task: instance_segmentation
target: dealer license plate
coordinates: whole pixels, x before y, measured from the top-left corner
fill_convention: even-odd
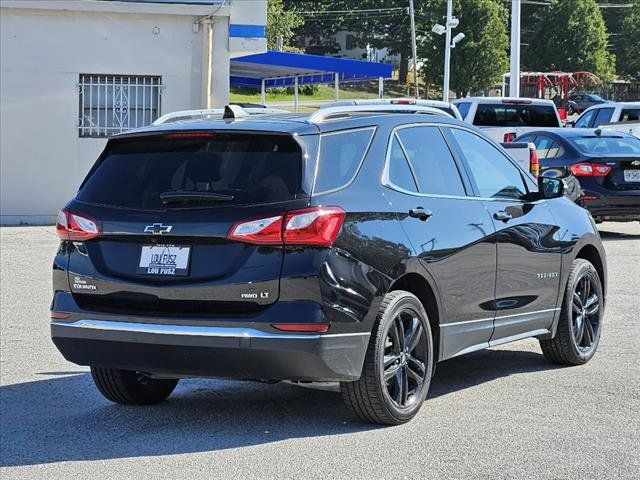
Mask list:
[[[137,272],[139,274],[174,276],[184,276],[188,275],[188,271],[190,251],[190,247],[165,244],[147,245],[142,246]]]
[[[625,182],[634,183],[640,183],[640,169],[636,169],[634,170],[624,170],[624,180]]]

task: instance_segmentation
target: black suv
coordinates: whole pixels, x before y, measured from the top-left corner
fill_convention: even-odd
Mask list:
[[[74,197],[60,213],[56,228],[62,240],[53,265],[52,338],[67,360],[90,367],[96,386],[107,399],[123,404],[154,404],[168,397],[181,377],[216,377],[269,381],[339,381],[345,401],[361,419],[395,425],[412,419],[425,399],[436,362],[485,348],[529,337],[538,337],[543,353],[551,362],[578,365],[591,359],[599,343],[605,299],[606,260],[599,236],[589,213],[562,196],[562,182],[545,176],[537,182],[480,130],[440,113],[416,114],[349,107],[330,108],[311,115],[282,115],[179,122],[147,128],[111,138]]]

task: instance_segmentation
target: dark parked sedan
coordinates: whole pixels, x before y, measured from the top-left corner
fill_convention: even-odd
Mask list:
[[[569,96],[568,105],[567,107],[569,114],[580,113],[592,106],[608,102],[608,101],[597,95],[593,94],[579,93],[581,94],[573,94]]]
[[[597,129],[578,129],[552,129],[530,132],[516,139],[517,142],[533,142],[536,146],[539,158],[541,175],[564,179],[569,197],[591,212],[596,221],[625,221],[640,220],[640,139],[624,133]]]

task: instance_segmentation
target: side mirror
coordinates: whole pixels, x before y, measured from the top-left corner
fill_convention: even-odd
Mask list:
[[[561,179],[549,177],[541,176],[538,179],[538,194],[536,195],[538,199],[550,199],[559,198],[564,195],[564,183]]]

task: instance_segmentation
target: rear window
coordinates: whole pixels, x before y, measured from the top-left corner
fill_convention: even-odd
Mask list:
[[[517,104],[501,104],[478,104],[473,124],[479,126],[525,127],[558,127],[559,123],[553,106],[549,105]]]
[[[622,109],[619,121],[623,122],[630,121],[639,121],[640,119],[640,108],[635,108],[637,109]]]
[[[580,137],[578,138],[570,138],[570,140],[581,152],[586,154],[621,155],[636,155],[640,154],[640,140],[635,138],[625,137]]]
[[[302,156],[299,144],[288,135],[240,134],[236,133],[215,132],[187,138],[175,138],[170,135],[115,140],[86,178],[77,196],[80,201],[97,204],[137,209],[157,209],[250,204],[279,202],[293,199],[302,195]],[[181,200],[182,194],[190,194],[189,200]],[[174,135],[189,135],[185,131]]]
[[[320,148],[320,159],[313,193],[318,194],[342,188],[349,184],[354,178],[358,171],[367,151],[375,130],[373,127],[326,134],[321,135]]]

